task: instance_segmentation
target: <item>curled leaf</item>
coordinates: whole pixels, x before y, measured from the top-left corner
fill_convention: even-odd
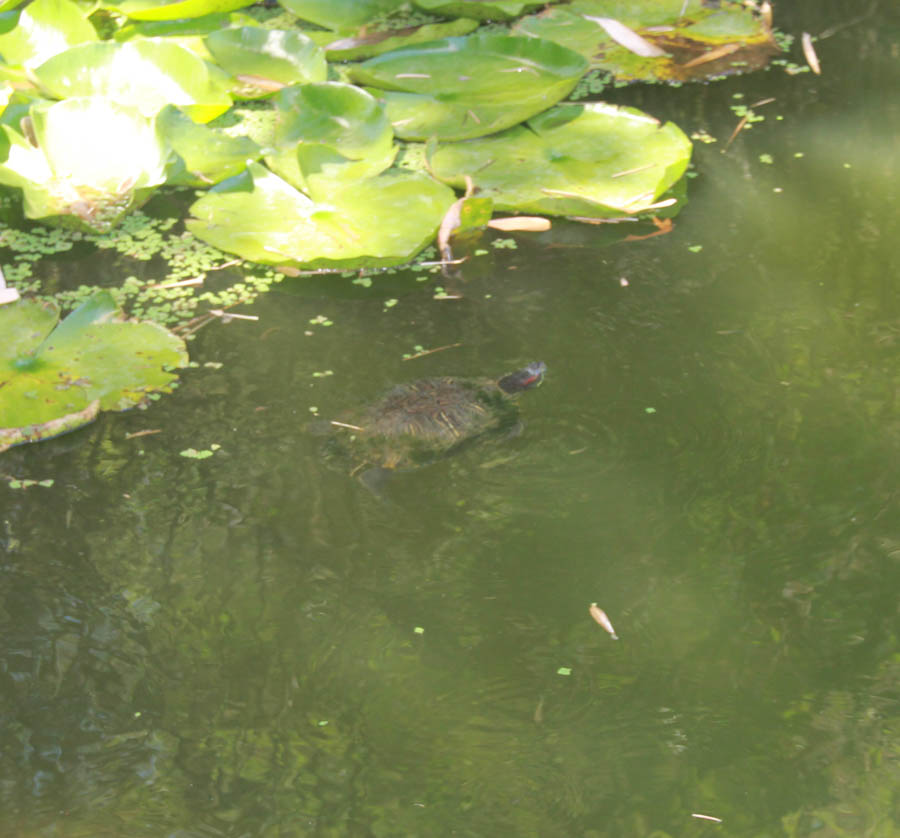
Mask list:
[[[551,223],[549,219],[538,216],[515,216],[511,217],[495,218],[488,222],[488,227],[503,231],[516,231],[537,232],[548,231],[551,227]]]

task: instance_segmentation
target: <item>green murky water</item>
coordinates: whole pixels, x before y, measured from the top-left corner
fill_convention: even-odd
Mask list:
[[[891,836],[899,833],[900,642],[898,638],[900,302],[898,291],[898,20],[883,2],[869,16],[817,44],[826,75],[787,76],[781,69],[706,87],[616,92],[619,99],[720,139],[697,149],[689,202],[669,236],[614,245],[607,230],[560,224],[509,249],[500,237],[448,292],[462,299],[434,299],[434,284],[409,276],[391,286],[328,297],[284,285],[253,308],[260,321],[206,329],[191,346],[194,359],[223,365],[187,373],[181,389],[146,412],[107,417],[82,432],[3,455],[0,471],[55,482],[54,488],[0,492],[0,835],[153,838],[360,836]],[[319,439],[303,432],[313,406],[326,418],[398,380],[434,374],[497,374],[541,358],[550,366],[545,385],[521,399],[524,431],[394,481],[385,503],[322,461]],[[785,30],[820,32],[866,12],[809,1],[779,12]],[[756,110],[767,117],[721,151],[738,118],[729,106],[777,98]],[[587,614],[592,600],[606,609],[621,639],[612,640]],[[402,353],[456,343],[462,346],[409,362]],[[222,447],[202,462],[178,454],[214,443]]]

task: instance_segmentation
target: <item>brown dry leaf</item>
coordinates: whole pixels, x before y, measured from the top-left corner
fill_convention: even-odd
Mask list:
[[[493,229],[504,231],[514,231],[541,232],[551,229],[551,223],[549,219],[537,216],[516,216],[514,217],[505,217],[492,219],[488,222],[488,226]]]
[[[730,43],[709,51],[693,59],[682,65],[682,68],[689,68],[724,57],[736,51],[741,48],[741,44],[737,43]]]
[[[801,41],[803,52],[808,64],[813,72],[818,75],[822,74],[819,61],[813,45],[811,35],[807,32],[803,32]]]
[[[605,612],[594,601],[589,608],[589,612],[592,618],[606,631],[610,634],[613,639],[618,639],[618,637],[611,622]]]

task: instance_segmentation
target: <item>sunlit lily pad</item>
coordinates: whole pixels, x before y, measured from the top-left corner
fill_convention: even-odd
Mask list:
[[[454,196],[451,189],[421,174],[393,172],[355,183],[331,185],[327,194],[305,195],[258,163],[249,165],[247,174],[218,185],[192,205],[187,227],[201,240],[255,262],[308,267],[343,267],[385,266],[405,263],[430,242]]]
[[[302,33],[295,31],[267,29],[256,26],[246,26],[217,31],[206,37],[206,45],[218,65],[237,79],[239,86],[233,93],[240,98],[254,98],[271,94],[282,87],[296,83],[322,82],[327,78],[327,67],[324,52]]]
[[[467,17],[479,20],[506,20],[514,18],[546,4],[545,0],[414,0],[414,4],[420,8],[432,14],[451,17]]]
[[[351,67],[349,73],[355,81],[375,88],[374,93],[385,101],[387,113],[397,135],[405,139],[424,139],[434,136],[445,140],[479,137],[504,129],[548,108],[571,91],[588,66],[584,57],[551,41],[486,33],[476,33],[466,37],[450,38],[392,51]]]
[[[206,187],[238,174],[245,169],[248,161],[258,159],[262,153],[260,148],[250,137],[240,136],[232,137],[203,125],[196,124],[173,106],[168,106],[160,112],[157,121],[160,131],[174,153],[169,161],[167,172],[167,184]]]
[[[210,14],[228,12],[250,5],[246,0],[174,0],[125,0],[125,2],[110,4],[128,17],[137,20],[159,21],[201,17]]]
[[[11,338],[0,341],[0,451],[21,443],[37,441],[78,427],[91,421],[99,410],[123,410],[142,404],[152,392],[170,392],[177,376],[168,369],[186,365],[188,358],[183,341],[157,324],[125,321],[109,292],[99,291],[58,325],[59,311],[54,304],[25,299],[0,308],[0,333]]]
[[[307,189],[309,183],[320,179],[352,181],[374,176],[391,166],[397,150],[393,142],[393,132],[382,107],[372,96],[355,86],[334,82],[287,87],[273,99],[280,114],[275,136],[275,147],[280,150],[266,158],[272,169],[298,188]]]
[[[682,177],[690,160],[692,144],[679,128],[671,123],[663,124],[636,109],[595,103],[587,105],[561,105],[495,137],[442,145],[431,155],[431,166],[436,176],[462,188],[467,173],[485,196],[492,198],[498,209],[546,214],[603,217],[639,214],[652,208],[658,197]]]
[[[35,105],[31,110],[31,122],[37,146],[9,126],[1,126],[10,145],[7,158],[0,166],[0,182],[23,189],[26,216],[30,218],[68,217],[72,222],[91,230],[105,232],[133,207],[142,203],[154,188],[164,182],[168,151],[158,133],[155,121],[142,116],[137,110],[99,97],[74,97],[61,102]]]
[[[0,36],[0,54],[8,65],[20,65],[30,68],[38,65],[52,56],[77,44],[98,40],[96,31],[79,6],[70,0],[35,0],[19,13],[16,26],[10,31]]]
[[[478,21],[472,19],[461,18],[452,21],[412,26],[396,29],[387,29],[335,39],[333,33],[318,33],[323,36],[317,42],[322,45],[329,60],[338,61],[359,60],[375,56],[397,49],[444,38],[467,35],[478,27]],[[317,33],[309,33],[312,38]]]
[[[34,70],[34,75],[42,90],[56,98],[98,95],[138,108],[145,116],[153,116],[168,104],[179,105],[195,122],[206,122],[225,112],[232,103],[228,94],[229,78],[223,71],[204,61],[188,49],[164,39],[135,39],[124,43],[102,42],[83,44],[69,49],[49,59]]]
[[[290,12],[300,18],[328,29],[345,31],[353,29],[401,6],[406,0],[279,0],[280,4]]]
[[[683,0],[644,0],[609,2],[605,0],[573,0],[573,4],[521,19],[514,27],[515,33],[553,40],[585,56],[594,68],[606,70],[618,81],[695,81],[762,68],[778,50],[771,31],[763,20],[742,4],[729,3],[713,6],[692,0],[685,7]],[[606,21],[622,25],[661,54],[657,56],[641,54],[629,46],[630,38],[616,40]]]

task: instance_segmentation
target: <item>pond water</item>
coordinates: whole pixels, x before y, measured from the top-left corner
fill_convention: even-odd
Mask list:
[[[697,146],[688,202],[669,235],[623,243],[623,229],[559,223],[540,235],[495,236],[439,295],[434,277],[403,273],[362,289],[340,280],[285,282],[247,311],[260,319],[200,331],[191,358],[217,367],[186,371],[180,388],[145,412],[108,416],[83,431],[3,455],[0,472],[56,481],[52,488],[0,492],[0,835],[226,838],[326,836],[891,836],[899,833],[900,642],[898,638],[900,303],[897,263],[900,26],[891,3],[856,6],[809,1],[778,10],[786,32],[839,30],[816,45],[826,74],[789,76],[782,68],[707,86],[614,91],[615,98],[719,139]],[[522,432],[396,478],[379,498],[325,460],[309,422],[366,400],[394,382],[430,375],[499,375],[537,359],[548,363],[546,382],[521,398]],[[722,151],[739,118],[732,108],[772,97],[757,122]],[[612,639],[587,613],[595,600],[608,614],[620,639]],[[407,362],[402,354],[453,344],[462,345]],[[178,454],[221,446],[205,461]]]

